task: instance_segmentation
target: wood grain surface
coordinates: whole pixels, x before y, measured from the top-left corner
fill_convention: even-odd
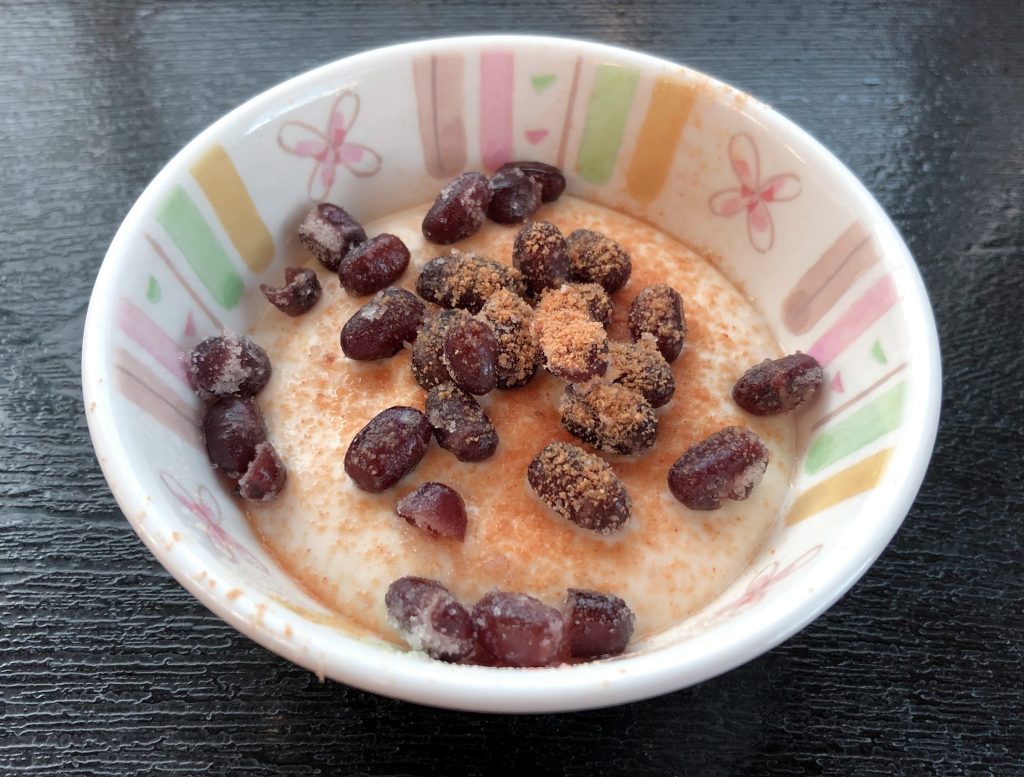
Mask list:
[[[1018,2],[646,2],[583,0],[562,3],[408,2],[18,2],[0,1],[0,668],[0,774],[318,774],[803,775],[1024,775],[1024,500],[1020,474],[1024,453],[1024,325],[1024,7]],[[433,711],[323,682],[247,640],[207,612],[161,569],[124,521],[98,469],[86,431],[80,391],[80,337],[90,289],[108,243],[135,198],[168,158],[202,128],[256,92],[318,64],[375,46],[414,38],[484,31],[535,31],[593,38],[673,58],[731,82],[775,106],[822,140],[867,184],[895,220],[920,264],[938,318],[945,370],[943,419],[932,467],[916,504],[894,542],[850,594],[802,633],[752,663],[698,687],[633,705],[578,714],[515,718]]]

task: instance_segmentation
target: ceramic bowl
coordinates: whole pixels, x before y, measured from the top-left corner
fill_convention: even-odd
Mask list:
[[[215,614],[266,647],[317,674],[381,694],[438,706],[497,712],[559,711],[616,704],[667,692],[710,678],[771,649],[832,605],[871,565],[902,522],[922,481],[937,429],[941,369],[933,316],[914,261],[890,220],[858,180],[813,138],[757,100],[693,70],[647,55],[588,42],[526,35],[431,40],[379,49],[334,62],[274,87],[220,119],[177,154],[149,185],[124,220],[102,264],[88,310],[83,347],[83,386],[89,428],[101,467],[128,521],[165,568]],[[664,633],[637,642],[619,659],[541,670],[498,669],[442,664],[354,630],[293,583],[262,547],[236,504],[211,471],[198,432],[201,407],[188,388],[181,357],[197,341],[220,330],[247,331],[265,305],[257,284],[279,279],[299,219],[315,200],[355,203],[354,216],[366,220],[433,199],[442,183],[464,169],[492,170],[512,158],[538,159],[563,167],[572,193],[622,210],[718,257],[719,269],[754,302],[787,352],[800,350],[817,356],[826,372],[824,396],[798,418],[798,472],[776,528],[748,569],[711,604]]]

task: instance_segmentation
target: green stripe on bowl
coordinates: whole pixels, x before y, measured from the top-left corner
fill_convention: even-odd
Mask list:
[[[577,156],[577,170],[582,178],[596,184],[602,184],[611,180],[631,106],[639,74],[638,70],[607,63],[598,66],[588,105],[586,120]]]

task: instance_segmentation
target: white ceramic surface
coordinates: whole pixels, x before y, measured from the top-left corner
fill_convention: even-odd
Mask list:
[[[185,147],[150,184],[123,222],[101,267],[89,308],[83,346],[83,383],[88,424],[102,469],[126,518],[162,564],[213,612],[255,640],[315,673],[379,693],[437,706],[500,712],[554,711],[603,706],[664,693],[723,673],[773,647],[824,611],[866,571],[899,527],[919,488],[933,445],[939,412],[940,368],[934,320],[916,267],[893,225],[855,177],[810,136],[756,100],[691,70],[646,55],[586,42],[522,35],[424,41],[367,52],[316,69],[267,91],[221,119]],[[363,220],[432,199],[443,181],[464,169],[492,169],[511,158],[536,158],[563,166],[573,193],[615,206],[721,258],[718,267],[754,300],[785,349],[814,353],[827,369],[825,395],[797,422],[800,456],[792,497],[760,556],[716,601],[673,629],[635,644],[619,659],[556,669],[514,670],[449,665],[395,649],[375,637],[358,634],[296,587],[264,551],[238,508],[211,472],[198,436],[199,405],[187,388],[179,356],[202,338],[225,328],[244,332],[264,305],[257,283],[279,278],[300,217],[317,198],[342,203]]]

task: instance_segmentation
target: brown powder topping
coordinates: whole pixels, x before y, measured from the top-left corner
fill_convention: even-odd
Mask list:
[[[608,294],[612,294],[628,282],[632,269],[630,256],[621,245],[602,234],[591,230],[580,229],[571,233],[568,238],[570,257],[570,278],[575,281],[600,284]]]
[[[656,284],[643,289],[634,300],[630,307],[629,314],[630,331],[634,341],[638,341],[645,332],[653,335],[660,351],[666,360],[670,362],[677,358],[682,349],[687,331],[685,322],[682,298],[677,291],[664,284]]]
[[[413,344],[411,358],[411,370],[416,381],[423,389],[428,390],[441,383],[451,380],[448,369],[443,360],[443,349],[444,339],[448,331],[454,324],[470,318],[470,314],[460,309],[441,311],[427,320]]]
[[[538,303],[538,312],[560,309],[573,309],[606,326],[610,323],[612,312],[612,304],[608,295],[599,284],[589,283],[571,283],[563,284],[556,289],[545,290]]]
[[[444,308],[462,308],[474,313],[478,312],[489,297],[499,289],[504,288],[520,296],[526,293],[525,281],[521,273],[513,267],[483,257],[454,250],[449,255],[436,257],[424,266],[416,283],[416,291],[422,297]]]
[[[573,435],[603,451],[624,454],[633,454],[642,452],[654,445],[657,431],[657,418],[650,405],[640,394],[621,385],[594,381],[581,386],[571,385],[567,387],[560,404],[562,424]]]
[[[623,386],[642,395],[652,407],[661,407],[671,399],[675,391],[675,379],[671,368],[659,351],[654,337],[646,332],[637,343],[610,342],[610,367],[605,377],[612,382]]]
[[[605,373],[608,365],[608,344],[607,335],[602,325],[590,319],[576,309],[557,307],[553,309],[537,309],[534,320],[533,332],[542,353],[545,365],[549,372],[571,382],[582,382]]]
[[[526,384],[532,379],[539,365],[541,354],[532,330],[533,311],[522,298],[505,289],[499,289],[486,302],[478,315],[480,319],[491,327],[498,344],[497,369],[497,387],[504,389],[515,388]]]
[[[527,474],[528,481],[541,500],[560,515],[582,528],[605,534],[614,532],[621,528],[630,517],[631,500],[623,485],[609,465],[598,457],[568,443],[552,442],[540,451],[530,464]]]
[[[533,222],[524,226],[516,236],[513,249],[513,265],[523,273],[530,292],[535,295],[539,294],[545,289],[558,287],[568,278],[570,266],[569,251],[566,241],[557,227],[547,222]]]

